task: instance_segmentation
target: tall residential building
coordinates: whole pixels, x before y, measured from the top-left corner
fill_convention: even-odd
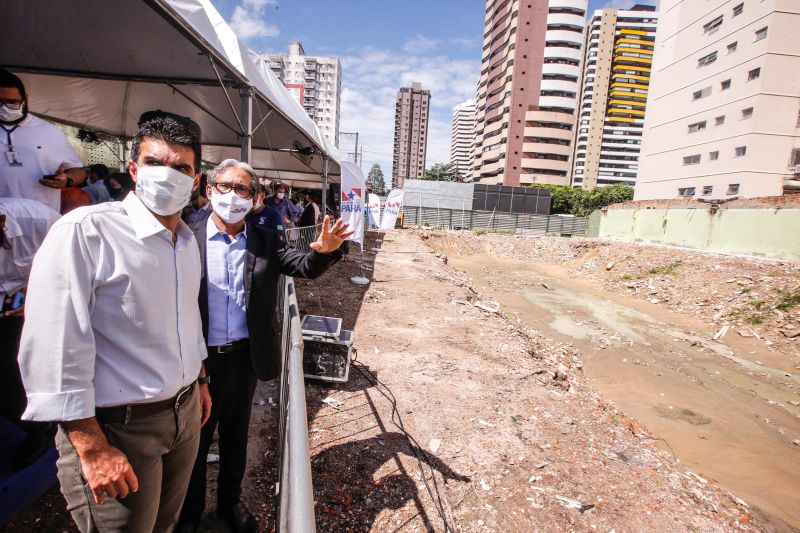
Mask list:
[[[581,101],[573,159],[572,184],[587,189],[617,183],[635,185],[655,41],[657,14],[654,6],[636,4],[629,11],[610,8],[595,11],[587,27],[584,49]]]
[[[576,118],[577,96],[584,25],[588,0],[487,0],[484,30],[482,68],[478,88],[476,137],[473,172],[474,179],[483,183],[514,185],[538,183],[569,185],[571,146]]]
[[[475,134],[476,102],[473,98],[468,100],[454,107],[452,117],[450,162],[456,171],[461,181],[472,181],[472,165]]]
[[[396,105],[393,155],[392,188],[402,188],[404,183],[405,179],[419,179],[423,176],[425,168],[430,98],[430,91],[423,90],[420,83],[414,82],[411,87],[403,87],[398,91]]]
[[[683,197],[710,199],[773,196],[797,190],[800,159],[800,79],[800,1],[791,0],[662,0],[639,171],[635,191],[635,200]]]
[[[279,55],[261,54],[272,71],[284,85],[298,100],[332,146],[338,146],[341,94],[342,68],[338,57],[311,56],[306,54],[300,42],[289,42],[287,55]]]

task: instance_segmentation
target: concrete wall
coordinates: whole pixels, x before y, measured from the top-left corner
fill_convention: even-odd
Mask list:
[[[639,208],[621,209],[609,209],[601,214],[599,236],[682,246],[710,251],[756,255],[795,260],[800,260],[800,208],[778,209],[721,209],[713,213],[709,209],[675,208]]]
[[[404,193],[403,205],[413,207],[427,207],[447,209],[471,210],[473,205],[474,183],[462,183],[407,179],[403,187]]]

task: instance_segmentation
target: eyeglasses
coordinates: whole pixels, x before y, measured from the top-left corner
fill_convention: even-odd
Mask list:
[[[24,101],[18,100],[14,100],[0,99],[0,104],[6,107],[11,110],[16,111],[20,110],[24,104]]]
[[[249,199],[253,196],[255,191],[252,188],[240,185],[234,185],[230,183],[222,182],[215,182],[211,184],[213,189],[217,192],[221,194],[226,194],[232,190],[234,190],[237,195],[245,199]]]

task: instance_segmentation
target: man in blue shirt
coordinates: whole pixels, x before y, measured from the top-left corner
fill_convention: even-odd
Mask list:
[[[285,245],[276,233],[256,226],[246,220],[260,188],[254,171],[249,165],[229,158],[209,173],[207,190],[212,213],[193,227],[200,251],[203,277],[200,284],[199,305],[208,352],[205,364],[212,401],[211,416],[201,432],[199,450],[176,532],[196,532],[205,507],[206,495],[206,458],[215,431],[219,425],[220,468],[218,477],[217,514],[236,532],[257,532],[257,522],[240,500],[242,480],[246,470],[247,440],[252,402],[257,378],[265,380],[276,377],[280,359],[280,331],[275,308],[279,274],[311,278],[317,277],[342,257],[337,248],[350,233],[342,220],[330,227],[330,219],[325,220],[325,228],[306,254]]]

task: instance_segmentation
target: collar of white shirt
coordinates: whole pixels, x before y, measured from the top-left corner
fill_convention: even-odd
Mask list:
[[[148,209],[134,193],[129,193],[122,202],[124,208],[127,215],[130,220],[137,238],[142,240],[162,232],[170,233],[168,229],[156,219],[152,212]],[[176,249],[180,250],[190,243],[193,238],[193,234],[183,221],[179,220],[177,227],[177,239],[175,244]]]

